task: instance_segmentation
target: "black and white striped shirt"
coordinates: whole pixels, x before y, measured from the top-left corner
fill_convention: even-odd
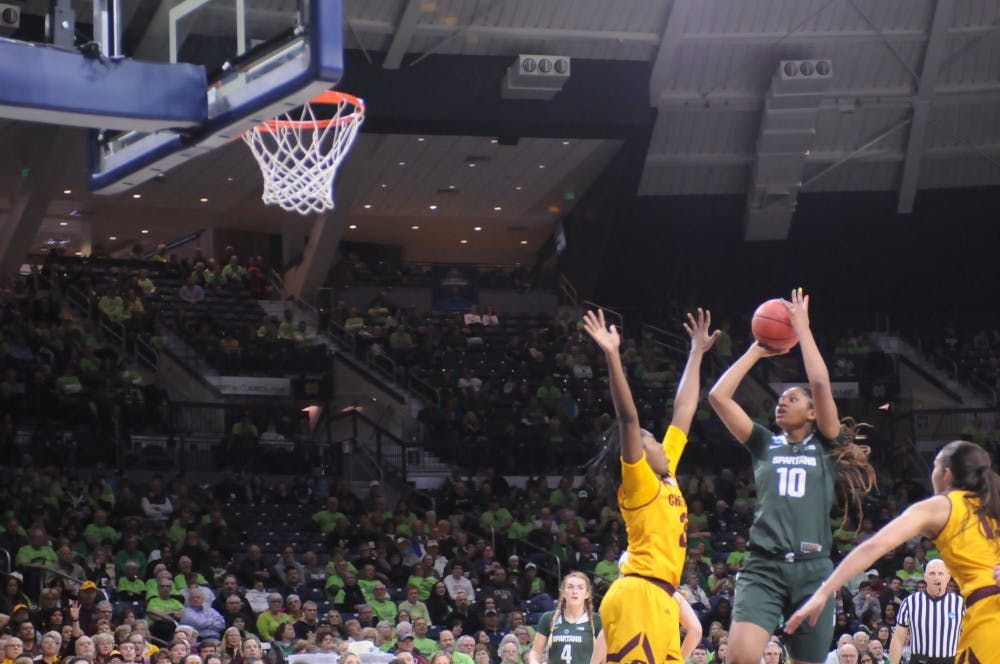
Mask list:
[[[965,610],[963,598],[958,594],[947,592],[939,598],[932,598],[923,590],[911,594],[902,601],[897,614],[897,624],[909,628],[911,653],[928,657],[954,657],[961,629],[962,619]]]

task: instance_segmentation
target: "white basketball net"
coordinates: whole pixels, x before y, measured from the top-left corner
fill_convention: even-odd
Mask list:
[[[289,112],[245,132],[243,138],[251,149],[261,169],[263,180],[262,202],[304,215],[332,210],[335,206],[333,184],[338,167],[351,148],[364,118],[364,103],[355,97],[329,92],[315,99],[312,103],[337,104],[332,118],[318,118],[311,103],[304,104],[297,118]]]

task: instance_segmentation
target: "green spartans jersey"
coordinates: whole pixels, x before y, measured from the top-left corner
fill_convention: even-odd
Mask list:
[[[835,497],[836,461],[828,452],[834,443],[815,431],[799,443],[790,444],[783,435],[776,435],[761,425],[756,424],[746,445],[751,454],[757,493],[757,501],[753,524],[750,530],[750,542],[753,547],[775,554],[795,553],[801,554],[830,553],[832,542],[829,514]]]
[[[537,633],[546,637],[548,643],[547,652],[547,664],[589,664],[593,650],[595,636],[601,631],[601,623],[599,615],[594,614],[592,629],[589,614],[585,612],[577,623],[569,623],[561,616],[553,628],[553,620],[554,612],[550,611],[543,614],[537,626]]]

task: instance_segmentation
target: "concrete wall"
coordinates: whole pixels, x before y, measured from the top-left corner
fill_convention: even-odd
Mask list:
[[[913,408],[918,409],[956,408],[964,405],[944,392],[905,362],[899,362],[900,394],[903,398],[909,401]]]
[[[400,439],[406,440],[414,421],[410,406],[405,399],[400,401],[399,396],[391,393],[372,381],[339,355],[333,358],[333,397],[332,406],[334,412],[355,405],[360,406],[367,417]]]

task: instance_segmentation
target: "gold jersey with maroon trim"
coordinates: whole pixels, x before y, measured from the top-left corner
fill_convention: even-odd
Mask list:
[[[679,587],[686,557],[687,509],[686,502],[675,478],[676,468],[688,440],[683,431],[671,424],[664,437],[663,445],[669,464],[669,475],[661,479],[651,468],[644,454],[637,462],[631,464],[622,460],[622,483],[618,495],[619,504],[626,526],[628,538],[628,558],[622,567],[622,574],[657,578]]]
[[[1000,557],[1000,524],[991,519],[979,517],[976,512],[980,504],[978,497],[965,491],[957,490],[948,493],[947,497],[951,505],[951,512],[945,526],[935,539],[935,543],[952,577],[960,587],[963,596],[967,601],[969,594],[979,588],[994,585],[993,570]]]

